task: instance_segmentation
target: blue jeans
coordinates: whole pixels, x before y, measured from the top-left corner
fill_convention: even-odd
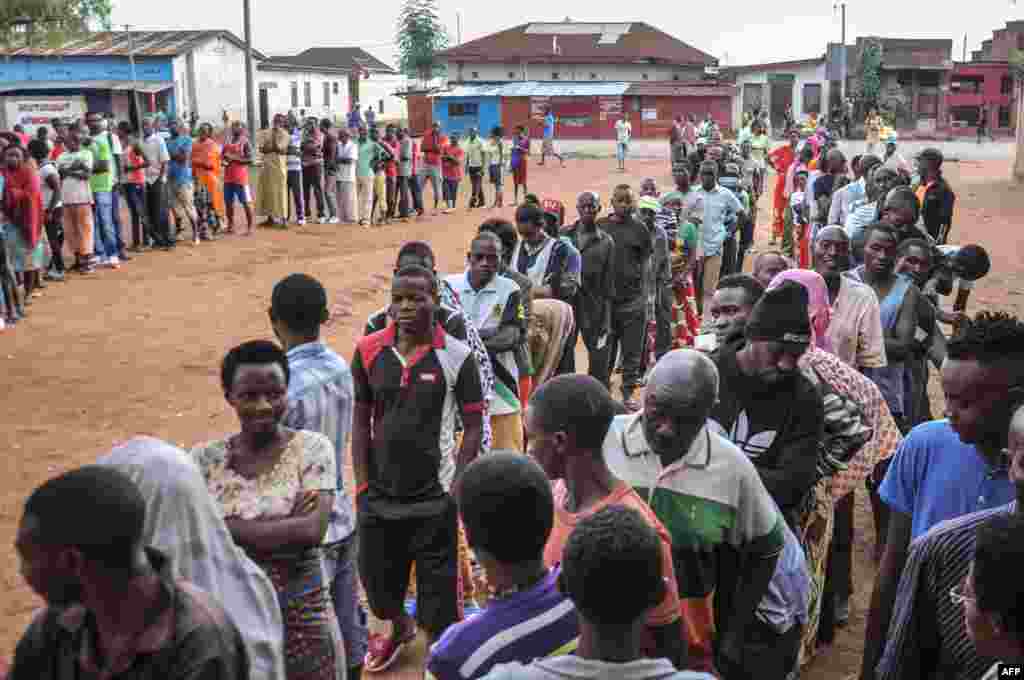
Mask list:
[[[118,254],[124,250],[125,246],[123,240],[121,218],[121,201],[120,192],[115,189],[112,193],[112,221],[115,240]]]
[[[345,646],[347,664],[350,669],[362,665],[367,651],[368,637],[367,618],[359,600],[356,557],[357,543],[357,534],[353,533],[349,538],[325,547],[325,565],[328,579],[331,583],[331,591],[336,616]]]
[[[628,150],[628,143],[620,143],[622,142],[616,144],[616,151],[617,159],[620,164],[624,163]]]
[[[94,192],[93,196],[94,200],[93,210],[94,222],[94,255],[98,258],[117,256],[119,251],[114,233],[113,216],[113,200],[111,192]]]

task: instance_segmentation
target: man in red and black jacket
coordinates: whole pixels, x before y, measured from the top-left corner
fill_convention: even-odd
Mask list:
[[[440,124],[435,121],[429,131],[425,133],[420,144],[420,149],[423,154],[424,167],[423,171],[424,183],[428,178],[433,186],[434,200],[434,212],[437,213],[442,195],[441,186],[442,182],[441,167],[441,157],[443,148],[448,144],[447,140],[442,133]]]

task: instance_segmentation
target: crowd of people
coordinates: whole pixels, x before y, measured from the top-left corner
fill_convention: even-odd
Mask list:
[[[24,505],[16,545],[26,582],[48,603],[17,644],[10,679],[105,677],[353,679],[394,668],[420,629],[430,640],[425,676],[432,680],[596,678],[793,680],[850,618],[855,537],[854,499],[858,489],[871,499],[878,574],[868,614],[861,678],[994,678],[998,662],[1024,663],[1024,605],[1011,572],[1024,566],[1017,502],[1024,483],[1024,322],[1004,313],[965,314],[970,288],[991,266],[983,247],[947,245],[955,199],[935,148],[919,154],[916,172],[892,150],[847,161],[824,134],[803,140],[795,132],[773,150],[756,115],[734,145],[726,145],[712,121],[695,137],[681,120],[671,140],[673,188],[662,193],[653,179],[614,186],[607,204],[595,191],[579,195],[571,224],[562,203],[527,193],[521,155],[523,199],[511,220],[490,216],[467,241],[465,270],[443,273],[429,242],[408,241],[396,252],[390,296],[345,360],[321,339],[330,304],[322,284],[307,274],[290,274],[270,290],[268,337],[230,348],[221,362],[221,392],[238,416],[238,432],[184,451],[152,438],[134,438],[94,464],[58,476],[36,489]],[[250,141],[237,125],[222,150],[205,125],[196,142],[172,121],[166,143],[148,120],[137,143],[124,128],[121,159],[113,163],[100,116],[89,115],[90,144],[77,124],[59,129],[53,151],[41,136],[27,144],[40,167],[25,164],[22,144],[7,139],[3,214],[14,224],[14,258],[32,262],[29,223],[38,235],[59,201],[48,195],[45,222],[23,217],[42,205],[39,175],[63,199],[63,222],[79,271],[121,260],[118,241],[107,239],[104,171],[143,172],[142,193],[169,225],[164,197],[197,243],[216,230],[220,198],[251,208],[245,178]],[[470,131],[465,145],[436,125],[420,139],[398,129],[349,131],[314,122],[298,133],[280,116],[262,143],[259,213],[280,224],[291,199],[323,198],[327,219],[388,219],[422,211],[421,178],[451,210],[464,166],[472,182],[471,208],[486,206],[481,181],[504,170],[502,130],[487,143]],[[782,249],[756,252],[746,274],[759,201],[769,170],[777,172],[771,233]],[[175,231],[143,222],[136,243],[174,247]],[[940,374],[947,418],[935,421],[926,389],[933,369]],[[11,283],[32,295],[42,263]],[[575,364],[580,339],[588,361],[585,374]],[[295,200],[296,215],[311,217],[304,200]]]

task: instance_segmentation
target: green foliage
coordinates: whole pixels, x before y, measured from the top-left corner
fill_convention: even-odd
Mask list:
[[[1024,80],[1024,50],[1012,49],[1009,55],[1009,65],[1011,74],[1017,81]]]
[[[0,5],[0,47],[20,48],[32,45],[45,46],[55,46],[94,29],[109,30],[111,25],[112,0],[1,0]],[[19,26],[26,19],[28,24]]]
[[[876,106],[881,89],[880,69],[882,61],[882,53],[881,46],[873,41],[866,44],[861,56],[860,71],[860,92],[862,100],[869,106]]]
[[[399,52],[399,69],[408,76],[425,81],[443,74],[444,66],[436,58],[436,54],[449,46],[448,32],[439,18],[436,0],[405,0],[400,12],[396,28],[396,41]]]

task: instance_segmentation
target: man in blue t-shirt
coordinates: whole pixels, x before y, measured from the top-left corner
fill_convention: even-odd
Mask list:
[[[942,382],[948,419],[922,424],[912,430],[894,456],[878,492],[890,510],[886,542],[868,618],[862,678],[871,678],[884,645],[899,581],[912,541],[940,522],[1005,504],[1015,499],[1014,485],[1008,480],[1006,454],[1007,436],[1014,407],[1024,401],[1024,323],[1004,313],[980,312],[976,318],[962,325],[948,346],[947,359],[942,368]]]
[[[171,209],[177,223],[177,233],[184,230],[183,222],[187,220],[191,223],[193,235],[193,243],[198,244],[201,236],[205,238],[205,225],[200,225],[195,205],[191,159],[192,153],[192,140],[190,136],[181,132],[182,122],[178,119],[172,119],[168,125],[170,136],[165,143],[170,160],[167,167],[168,194]],[[204,230],[201,235],[200,229]]]
[[[539,165],[544,165],[547,155],[551,155],[558,158],[563,168],[565,164],[563,156],[558,153],[555,146],[555,129],[557,121],[550,107],[546,107],[543,132],[542,155]]]
[[[461,482],[459,508],[468,541],[478,558],[495,593],[491,604],[480,614],[450,627],[431,650],[426,670],[427,680],[469,680],[485,676],[495,665],[513,662],[528,663],[536,659],[570,653],[576,649],[578,624],[575,606],[557,586],[558,570],[545,568],[543,553],[554,522],[554,502],[550,484],[543,470],[531,457],[509,452],[492,454],[478,459],[467,467]],[[508,517],[516,517],[516,531],[508,532]]]

